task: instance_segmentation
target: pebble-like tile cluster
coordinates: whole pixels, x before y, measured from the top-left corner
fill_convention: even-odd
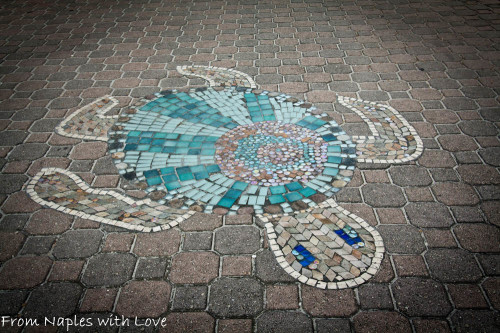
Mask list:
[[[195,76],[200,77],[208,81],[210,86],[214,87],[217,86],[227,87],[232,86],[236,86],[250,88],[256,88],[256,84],[252,78],[245,73],[236,70],[210,66],[178,66],[177,71],[181,74],[189,76]]]
[[[203,207],[205,212],[211,212],[216,208],[225,208],[231,214],[236,213],[239,208],[249,206],[257,213],[263,213],[266,206],[275,205],[283,212],[292,212],[291,203],[300,201],[306,207],[318,204],[310,198],[319,192],[330,197],[349,181],[353,173],[356,155],[355,147],[346,134],[334,121],[324,120],[326,115],[313,116],[310,108],[300,102],[292,102],[289,96],[241,87],[232,87],[223,89],[200,88],[183,91],[164,91],[130,108],[127,117],[122,117],[110,133],[109,148],[120,174],[150,192],[161,191],[167,192],[160,203],[168,205],[169,201],[183,202],[182,208],[187,209],[194,205]]]

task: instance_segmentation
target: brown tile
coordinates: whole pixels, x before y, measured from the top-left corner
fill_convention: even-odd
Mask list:
[[[417,255],[393,255],[394,264],[397,272],[398,276],[403,277],[425,276],[429,276],[429,272],[428,272],[424,261],[422,257]]]
[[[483,283],[483,288],[485,291],[488,298],[494,309],[499,310],[500,308],[500,278],[489,278],[484,282]]]
[[[246,214],[242,215],[240,214],[238,215],[227,215],[225,218],[225,224],[228,225],[250,225],[253,223],[253,219],[252,215]]]
[[[216,277],[218,276],[219,268],[219,256],[212,252],[183,252],[174,256],[173,258],[169,276],[171,282],[184,284],[195,283],[208,283]]]
[[[222,217],[217,215],[200,213],[197,213],[192,216],[186,220],[182,222],[179,226],[183,231],[210,231],[222,226]]]
[[[426,333],[430,332],[439,333],[451,333],[451,331],[449,325],[445,320],[425,319],[417,319],[413,320],[413,324],[416,333]]]
[[[479,202],[479,198],[476,193],[472,186],[466,184],[460,183],[436,183],[432,186],[432,190],[436,196],[437,200],[449,206],[471,206],[475,205]]]
[[[180,232],[175,229],[169,229],[171,230],[152,233],[141,233],[137,235],[137,239],[134,247],[133,252],[139,256],[160,256],[171,255],[177,252],[179,248],[181,237]]]
[[[217,333],[252,333],[252,319],[218,319],[218,328]]]
[[[377,311],[375,312],[362,312],[354,316],[353,320],[355,332],[363,333],[382,332],[411,332],[411,328],[408,319],[396,312]]]
[[[236,276],[251,275],[252,269],[252,258],[249,256],[227,256],[223,257],[222,270],[222,276]]]
[[[268,285],[266,288],[266,309],[298,309],[299,307],[298,290],[297,285],[293,284],[294,285]]]
[[[0,289],[25,289],[35,287],[44,281],[52,265],[52,260],[46,257],[17,257],[10,260],[3,265],[0,274]]]
[[[485,300],[480,289],[477,285],[469,284],[447,284],[449,294],[456,308],[462,309],[469,308],[488,308],[488,305]]]
[[[381,224],[406,224],[407,222],[404,214],[402,210],[398,208],[377,208],[376,211],[379,218]]]
[[[57,211],[53,209],[43,209],[33,214],[30,220],[26,229],[30,234],[59,234],[69,229],[71,226],[73,220],[73,216]]]
[[[389,183],[390,181],[386,171],[384,170],[364,170],[363,172],[365,179],[367,183]]]
[[[21,248],[24,242],[25,237],[22,233],[18,232],[0,232],[0,262],[4,262],[14,257]]]
[[[109,288],[97,288],[95,289],[88,289],[86,292],[80,308],[80,312],[110,312],[112,311],[115,299],[119,289]]]
[[[434,201],[434,199],[429,188],[423,187],[407,187],[409,188],[405,188],[405,191],[409,201],[412,202],[423,202]]]
[[[457,244],[450,230],[446,228],[446,230],[442,229],[426,228],[424,231],[424,235],[426,239],[428,247],[457,247]]]
[[[128,317],[151,318],[158,317],[167,310],[170,297],[171,288],[169,283],[165,281],[133,281],[121,289],[116,306],[116,313],[123,316]]]
[[[35,202],[24,192],[16,192],[8,197],[6,201],[3,203],[2,210],[5,213],[30,213],[35,211],[41,208],[39,204]]]
[[[49,277],[49,281],[77,281],[84,264],[84,261],[55,261],[51,272]]]
[[[163,333],[178,332],[187,332],[208,333],[212,333],[215,328],[215,321],[212,316],[207,313],[203,312],[187,312],[183,313],[177,312],[167,314],[166,319],[167,319],[165,328],[161,328],[159,332]]]
[[[106,238],[104,246],[102,252],[129,252],[131,248],[134,238],[134,234],[124,233],[110,233]]]
[[[118,175],[100,175],[96,177],[94,181],[93,186],[97,188],[114,188],[118,185],[119,179],[120,179]]]
[[[324,290],[308,286],[304,286],[302,289],[302,295],[303,307],[306,312],[313,316],[317,316],[322,317],[326,316],[333,317],[348,317],[356,312],[358,308],[355,296],[352,289],[332,290]]]

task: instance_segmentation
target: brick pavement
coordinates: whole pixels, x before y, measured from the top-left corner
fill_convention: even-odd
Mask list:
[[[163,331],[236,332],[492,332],[499,324],[500,205],[499,78],[500,53],[499,6],[495,1],[265,1],[178,1],[34,2],[18,0],[0,5],[0,205],[0,315],[36,318],[46,316],[74,316],[94,320],[111,316],[165,317],[168,325]],[[235,217],[198,214],[172,230],[151,234],[140,234],[59,213],[34,203],[21,188],[42,167],[52,166],[71,170],[96,187],[120,186],[136,197],[142,193],[128,189],[105,154],[105,145],[55,135],[54,128],[70,112],[108,93],[125,106],[144,96],[167,88],[204,85],[203,80],[182,78],[175,70],[176,66],[196,64],[234,68],[252,76],[262,89],[287,93],[310,102],[327,112],[352,135],[367,130],[359,117],[335,102],[337,94],[391,104],[407,118],[423,139],[425,150],[421,159],[401,166],[359,164],[352,181],[337,196],[337,202],[378,228],[387,249],[381,270],[370,282],[353,289],[323,291],[300,284],[281,270],[268,247],[262,226],[246,215]],[[108,327],[109,331],[129,332],[131,328]],[[6,331],[20,332],[15,326]]]

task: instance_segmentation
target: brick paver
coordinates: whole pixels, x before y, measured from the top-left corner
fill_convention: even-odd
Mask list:
[[[97,326],[97,319],[115,315],[138,316],[143,325],[148,317],[166,318],[167,327],[148,328],[155,332],[409,332],[494,332],[500,327],[499,272],[500,181],[499,98],[499,5],[494,1],[369,1],[168,1],[82,1],[70,5],[60,0],[45,3],[16,0],[0,4],[0,316],[90,318]],[[117,187],[141,198],[146,195],[120,177],[108,154],[108,144],[60,136],[53,131],[66,115],[108,93],[117,98],[122,106],[137,102],[139,98],[165,89],[205,85],[204,80],[181,77],[175,70],[176,66],[193,64],[234,68],[250,75],[263,89],[279,91],[310,102],[337,121],[351,135],[369,135],[368,129],[359,117],[336,102],[337,94],[387,103],[401,112],[422,137],[425,150],[418,160],[400,166],[360,164],[348,186],[336,194],[337,202],[375,227],[383,237],[386,249],[380,270],[373,279],[357,288],[325,291],[302,284],[285,273],[270,250],[261,222],[253,220],[253,210],[243,210],[235,217],[218,208],[212,215],[197,213],[171,230],[148,234],[136,233],[77,217],[36,204],[25,192],[25,183],[45,166],[72,170],[96,188]],[[267,213],[281,213],[277,205],[265,207]],[[325,195],[316,193],[311,200],[322,201]]]

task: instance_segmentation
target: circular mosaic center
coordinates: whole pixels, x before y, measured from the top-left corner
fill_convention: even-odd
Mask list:
[[[216,161],[222,171],[227,177],[255,185],[269,186],[282,185],[296,181],[306,182],[313,179],[324,170],[324,164],[327,160],[327,151],[328,145],[318,133],[297,125],[278,122],[269,121],[239,126],[225,133],[216,143]]]

